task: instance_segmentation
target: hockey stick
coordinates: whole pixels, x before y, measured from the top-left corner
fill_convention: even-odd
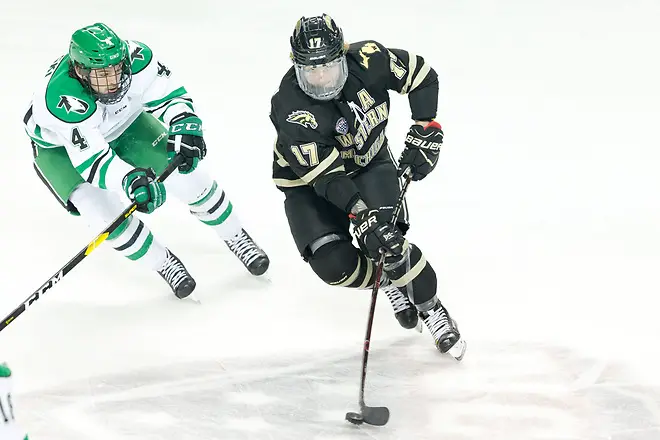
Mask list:
[[[133,214],[138,205],[134,202],[128,207],[85,247],[56,273],[33,293],[19,306],[0,322],[0,332],[31,306],[36,301],[80,263],[86,257],[102,243],[107,239],[109,235],[119,227],[127,218]],[[182,155],[177,155],[168,165],[163,172],[157,179],[158,182],[162,182],[182,163],[183,159]]]
[[[371,301],[363,350],[361,377],[359,399],[360,413],[348,412],[345,417],[347,421],[358,425],[364,423],[377,426],[383,426],[388,422],[390,414],[388,407],[371,407],[366,405],[364,397],[368,357],[370,346],[370,341],[375,311],[377,297],[385,259],[385,253],[380,256],[376,271],[375,279],[372,291]],[[405,179],[396,205],[392,217],[391,223],[395,223],[403,204],[403,201],[412,177],[411,173],[407,170]]]

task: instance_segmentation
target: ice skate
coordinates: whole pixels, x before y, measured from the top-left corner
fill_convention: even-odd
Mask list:
[[[256,245],[252,238],[248,235],[246,231],[242,229],[240,234],[231,241],[225,241],[228,247],[239,259],[251,274],[257,276],[264,274],[267,270],[270,262],[268,257],[264,251]]]
[[[464,340],[462,339],[455,321],[450,316],[446,309],[438,300],[434,298],[435,303],[430,309],[424,310],[423,304],[421,307],[422,311],[418,312],[420,317],[432,335],[434,339],[436,347],[441,353],[446,353],[460,361],[463,357],[466,350],[466,345]]]
[[[418,323],[418,318],[417,311],[414,306],[409,300],[405,292],[403,292],[395,286],[389,284],[381,287],[381,291],[386,294],[393,308],[396,319],[403,328],[410,329],[415,328]]]
[[[161,276],[169,285],[176,297],[182,299],[190,296],[196,287],[196,283],[180,260],[168,249],[167,252],[167,257],[161,268],[158,272]],[[194,295],[191,299],[195,299]]]

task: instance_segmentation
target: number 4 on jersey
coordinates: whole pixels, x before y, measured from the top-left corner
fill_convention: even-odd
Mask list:
[[[71,142],[81,151],[85,150],[90,147],[87,143],[86,139],[81,135],[79,129],[75,126],[72,131]]]

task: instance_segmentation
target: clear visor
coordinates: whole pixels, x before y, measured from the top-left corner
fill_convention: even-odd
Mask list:
[[[299,85],[306,94],[315,99],[322,100],[329,100],[339,95],[347,79],[348,73],[347,64],[345,56],[342,56],[328,63],[312,66],[295,64],[295,68],[296,74]]]

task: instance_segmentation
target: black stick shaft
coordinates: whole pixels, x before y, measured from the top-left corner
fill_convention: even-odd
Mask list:
[[[91,241],[77,254],[34,292],[22,303],[0,322],[0,332],[4,329],[29,308],[35,302],[72,270],[94,250],[102,243],[106,240],[108,236],[120,226],[127,218],[133,214],[137,207],[137,203],[132,203],[99,234]],[[162,182],[183,162],[183,156],[177,155],[168,165],[161,175],[157,179],[158,182]]]
[[[368,318],[366,333],[363,350],[361,380],[359,398],[359,404],[361,408],[366,407],[364,397],[367,369],[368,358],[370,346],[370,341],[375,311],[377,297],[380,286],[380,282],[382,274],[385,256],[383,253],[379,260],[376,271],[374,284],[372,290],[371,301]],[[392,216],[391,223],[395,224],[403,204],[404,198],[411,180],[411,174],[407,172],[400,194]]]

